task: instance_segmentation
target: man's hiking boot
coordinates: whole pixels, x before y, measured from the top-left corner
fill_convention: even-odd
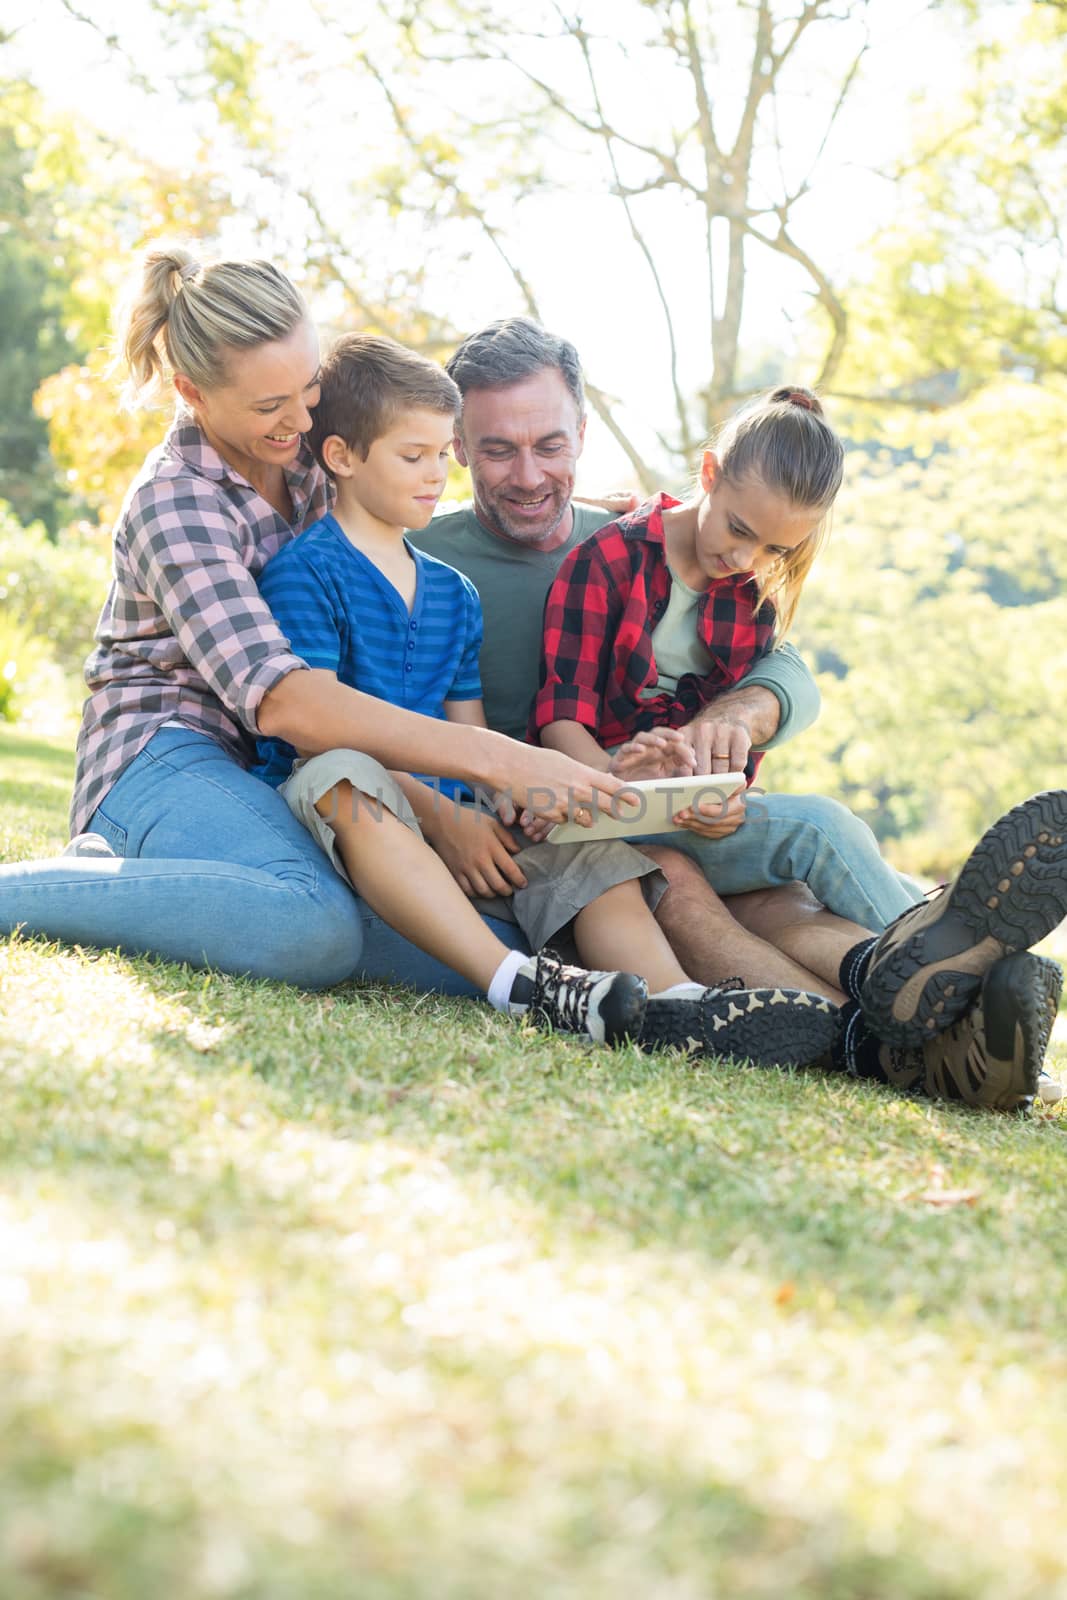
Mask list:
[[[996,1110],[1027,1110],[1041,1090],[1042,1065],[1058,1008],[1063,976],[1056,962],[1023,951],[995,962],[984,978],[980,1000],[955,1025],[918,1047],[879,1046],[878,1071],[892,1087]]]
[[[652,997],[647,1003],[643,1026],[636,1041],[648,1049],[680,1048],[693,1055],[731,1057],[758,1065],[809,1065],[828,1051],[838,1029],[839,1010],[823,997],[794,989],[766,988],[750,989],[707,988],[699,998]]]
[[[614,1044],[639,1035],[647,998],[646,980],[629,973],[591,971],[563,964],[555,954],[544,951],[524,962],[515,977],[508,1003],[508,1015],[529,1017],[540,1026],[582,1035],[598,1043]]]
[[[860,1003],[869,1027],[882,1041],[899,1046],[919,1045],[959,1019],[976,998],[984,975],[1004,956],[1029,949],[1067,916],[1067,789],[1037,794],[1002,816],[979,841],[957,879],[939,894],[901,914],[875,943],[860,990]]]

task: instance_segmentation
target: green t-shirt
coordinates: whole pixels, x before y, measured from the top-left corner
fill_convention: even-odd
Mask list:
[[[657,671],[657,680],[641,692],[641,698],[651,699],[664,692],[675,697],[679,679],[686,674],[706,675],[711,669],[711,654],[699,637],[698,610],[705,591],[689,587],[669,565],[671,584],[667,608],[651,632],[650,639]]]
[[[531,702],[538,688],[544,606],[550,586],[568,552],[613,518],[606,510],[573,504],[574,523],[570,539],[548,553],[516,544],[483,528],[471,506],[433,519],[423,531],[407,535],[416,547],[456,568],[474,583],[482,602],[484,629],[480,666],[487,720],[491,728],[520,739],[525,737]],[[820,697],[816,684],[798,653],[788,643],[764,657],[742,681],[743,686],[761,686],[773,691],[781,706],[781,719],[776,733],[764,748],[771,748],[809,727],[818,716]]]

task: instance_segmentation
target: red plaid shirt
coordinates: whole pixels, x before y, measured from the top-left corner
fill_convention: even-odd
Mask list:
[[[698,637],[713,659],[707,675],[684,674],[675,691],[641,699],[642,691],[656,684],[658,676],[650,635],[667,608],[671,584],[664,546],[663,511],[681,502],[662,492],[633,512],[603,527],[578,547],[563,562],[546,600],[540,686],[531,714],[529,737],[536,743],[543,728],[556,720],[575,721],[588,728],[605,748],[614,747],[646,728],[685,726],[717,696],[733,687],[771,647],[775,616],[771,602],[757,608],[755,581],[750,577],[732,576],[712,581],[697,608]],[[759,756],[749,763],[753,776]]]

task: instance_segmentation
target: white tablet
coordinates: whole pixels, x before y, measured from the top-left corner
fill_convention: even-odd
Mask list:
[[[593,808],[594,818],[592,826],[584,827],[573,821],[557,824],[546,837],[548,841],[557,845],[634,837],[682,830],[672,820],[674,815],[688,807],[703,803],[708,807],[725,807],[730,796],[745,785],[744,773],[735,773],[640,780],[629,783],[610,800],[600,799]]]

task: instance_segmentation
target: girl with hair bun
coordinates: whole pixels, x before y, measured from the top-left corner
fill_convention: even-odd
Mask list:
[[[784,637],[795,615],[801,589],[822,544],[827,518],[842,482],[844,450],[811,389],[788,385],[765,394],[730,417],[702,454],[692,497],[682,502],[663,492],[600,530],[567,556],[547,598],[540,688],[531,714],[530,737],[591,764],[614,752],[613,770],[630,778],[746,770],[751,783],[761,757],[749,757],[747,739],[731,750],[729,731],[699,715],[717,696],[737,685],[758,659]],[[739,797],[712,819],[686,811],[675,818],[708,837],[720,837],[738,828],[745,814]]]
[[[14,929],[315,987],[326,987],[359,973],[467,994],[471,988],[364,910],[280,796],[248,771],[258,735],[283,739],[309,754],[347,746],[375,756],[389,768],[433,772],[510,792],[516,803],[560,820],[574,804],[615,793],[620,780],[484,730],[424,717],[345,687],[333,673],[312,669],[291,650],[257,587],[257,575],[276,552],[329,510],[332,489],[304,441],[319,394],[319,340],[303,299],[284,273],[267,260],[201,261],[188,249],[157,247],[146,252],[121,310],[118,330],[128,405],[175,393],[176,415],[160,445],[150,453],[127,495],[114,532],[114,574],[85,671],[89,691],[79,736],[70,846],[61,859],[0,867],[0,934]],[[517,943],[512,925],[492,923],[507,944]]]

